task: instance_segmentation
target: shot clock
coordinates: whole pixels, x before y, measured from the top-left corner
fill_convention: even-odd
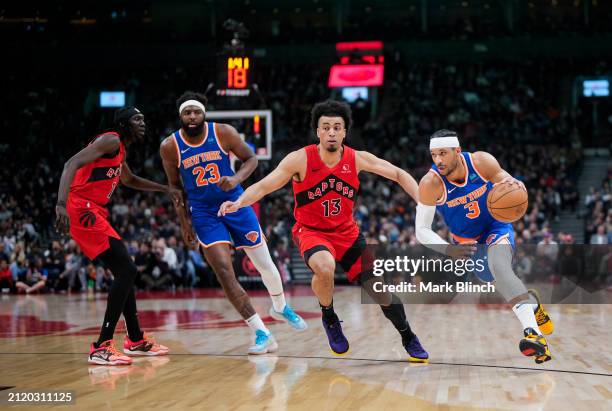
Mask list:
[[[222,58],[219,71],[221,78],[219,82],[219,87],[216,93],[218,96],[241,97],[245,97],[250,95],[251,77],[252,58],[248,56],[227,56]]]

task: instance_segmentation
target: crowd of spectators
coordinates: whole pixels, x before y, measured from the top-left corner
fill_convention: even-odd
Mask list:
[[[609,167],[606,176],[603,181],[601,187],[591,189],[590,193],[584,199],[587,210],[586,220],[587,222],[585,229],[585,243],[594,244],[612,244],[612,173],[612,167]]]
[[[577,113],[559,103],[558,79],[549,73],[575,70],[571,62],[453,63],[407,64],[398,59],[394,70],[387,71],[386,84],[381,90],[378,112],[372,118],[368,101],[354,103],[355,125],[346,142],[353,147],[368,150],[409,171],[418,181],[431,165],[427,146],[430,133],[443,127],[458,131],[465,151],[486,150],[495,155],[505,169],[527,184],[531,203],[526,216],[515,224],[517,244],[538,244],[545,241],[570,242],[565,234],[552,232],[551,223],[559,218],[560,210],[576,210],[580,201],[576,185],[582,163],[580,136],[576,120]],[[83,91],[60,96],[58,84],[67,79],[58,74],[46,85],[44,78],[33,78],[32,92],[24,98],[15,96],[17,101],[3,122],[22,138],[18,146],[0,146],[5,163],[0,173],[0,288],[32,292],[40,290],[107,290],[113,275],[96,262],[87,260],[72,240],[58,237],[53,228],[57,188],[63,163],[100,128],[101,113],[95,109],[83,114]],[[173,206],[165,196],[119,188],[109,205],[111,222],[124,239],[138,268],[137,287],[147,289],[216,285],[214,275],[199,253],[184,247]],[[274,111],[274,159],[261,164],[247,184],[264,176],[288,152],[315,141],[309,122],[311,105],[330,96],[326,85],[326,68],[314,65],[303,67],[271,66],[259,83],[264,95],[262,102]],[[123,73],[119,76],[145,112],[148,130],[147,140],[129,151],[128,162],[135,173],[161,182],[166,181],[158,154],[159,142],[176,127],[175,97],[193,84],[206,84],[207,72],[201,73],[198,68],[160,68],[159,72]],[[354,215],[369,242],[415,244],[414,223],[415,204],[397,184],[369,175],[363,175]],[[287,272],[293,246],[290,233],[293,222],[291,190],[288,186],[268,196],[258,205],[262,225],[273,255],[283,272]],[[612,234],[609,176],[602,188],[586,200],[593,219],[593,241]],[[444,238],[449,234],[440,218],[434,227]],[[214,99],[209,103],[212,110],[217,103]]]

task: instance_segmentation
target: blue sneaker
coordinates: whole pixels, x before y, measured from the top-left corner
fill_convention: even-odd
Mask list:
[[[278,344],[276,342],[274,337],[270,332],[266,333],[265,331],[261,330],[257,330],[255,336],[255,344],[248,348],[248,354],[257,355],[275,352],[278,348]]]
[[[282,312],[275,311],[274,307],[271,307],[269,311],[270,316],[274,319],[287,322],[290,326],[299,331],[305,331],[308,327],[307,323],[287,304]]]
[[[334,320],[328,323],[323,317],[322,322],[325,329],[327,335],[330,348],[333,354],[338,355],[343,355],[347,353],[349,349],[349,345],[348,341],[342,331],[341,322],[336,315]]]
[[[408,341],[403,338],[402,342],[409,356],[409,362],[426,363],[428,362],[429,355],[422,346],[417,336],[415,334],[414,337]]]

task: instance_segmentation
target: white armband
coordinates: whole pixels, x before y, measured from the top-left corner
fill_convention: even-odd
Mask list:
[[[431,226],[433,222],[436,210],[436,206],[425,205],[419,202],[417,205],[415,228],[416,237],[419,242],[425,246],[437,252],[444,254],[446,253],[446,249],[449,243],[443,239],[436,233],[432,230]]]

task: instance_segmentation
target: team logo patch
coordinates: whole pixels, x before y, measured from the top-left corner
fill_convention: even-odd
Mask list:
[[[342,169],[342,173],[346,173],[350,172],[350,166],[347,164],[343,164]]]
[[[492,234],[488,236],[486,240],[486,245],[489,245],[494,242],[497,236],[497,234]]]
[[[469,178],[471,182],[472,181],[475,180],[477,178],[476,174],[472,173]]]
[[[86,211],[79,216],[79,221],[81,225],[87,228],[88,228],[94,225],[96,220],[96,216],[93,212],[89,211]]]
[[[245,235],[246,238],[253,243],[255,243],[259,237],[259,233],[256,231],[251,231]]]

